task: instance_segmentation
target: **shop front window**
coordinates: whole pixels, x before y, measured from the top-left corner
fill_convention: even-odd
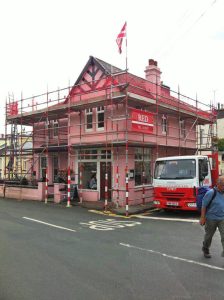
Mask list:
[[[143,148],[136,148],[135,151],[135,186],[138,186],[144,184],[151,184],[151,149],[147,148],[146,147],[143,151]],[[143,175],[143,172],[145,172],[145,175]]]
[[[47,158],[43,156],[41,156],[40,159],[40,177],[44,180],[46,177],[46,172],[47,162]]]
[[[88,189],[97,190],[97,186],[100,193],[102,189],[102,177],[106,177],[102,175],[102,163],[111,162],[112,158],[112,155],[111,150],[107,149],[83,149],[77,151],[78,161],[77,167],[76,171],[78,175],[78,181],[80,186],[80,171],[82,171],[82,188],[84,189]],[[97,183],[97,179],[101,181]]]
[[[81,162],[83,163],[79,163],[79,175],[80,173],[80,169],[82,166],[82,184],[84,189],[96,189],[96,180],[97,166],[97,162]],[[93,184],[93,179],[95,179],[95,184]]]
[[[58,156],[53,156],[53,180],[56,180],[58,175]]]

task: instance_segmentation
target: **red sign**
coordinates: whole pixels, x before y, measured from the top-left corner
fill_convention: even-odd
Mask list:
[[[9,116],[13,116],[18,114],[18,102],[13,102],[8,104],[7,105],[7,115]]]
[[[153,134],[154,122],[154,115],[155,114],[136,109],[132,109],[131,111],[131,115],[132,131],[135,131],[145,133]]]

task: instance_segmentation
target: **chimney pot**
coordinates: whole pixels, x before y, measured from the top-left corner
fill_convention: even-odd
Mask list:
[[[157,66],[157,61],[156,61],[153,59],[149,59],[148,63],[150,64],[148,65],[152,65]]]

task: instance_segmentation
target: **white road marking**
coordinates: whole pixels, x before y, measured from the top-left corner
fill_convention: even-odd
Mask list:
[[[131,227],[142,224],[141,223],[141,222],[132,221],[128,221],[109,219],[105,219],[107,220],[102,220],[90,221],[87,223],[82,222],[79,224],[84,225],[85,225],[92,229],[103,231],[107,231],[116,229],[120,228]]]
[[[26,217],[23,217],[23,219],[29,220],[35,222],[43,224],[49,226],[65,230],[73,232],[76,232],[76,230],[71,229],[63,227],[48,223],[38,220]]]
[[[156,217],[146,216],[140,215],[136,215],[134,216],[141,219],[145,219],[160,220],[169,221],[182,222],[197,223],[199,223],[199,220],[195,219],[188,219],[172,218]]]
[[[135,249],[139,250],[156,254],[160,255],[164,257],[170,258],[176,260],[178,260],[189,263],[202,266],[208,268],[216,270],[219,270],[224,271],[224,268],[219,267],[211,265],[204,263],[199,262],[192,260],[182,258],[170,255],[156,251],[139,247],[128,244],[122,243],[120,243],[120,245],[126,247]]]

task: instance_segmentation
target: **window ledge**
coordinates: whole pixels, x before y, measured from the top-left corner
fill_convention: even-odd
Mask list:
[[[96,128],[96,131],[104,131],[105,130],[104,126],[103,128]]]

